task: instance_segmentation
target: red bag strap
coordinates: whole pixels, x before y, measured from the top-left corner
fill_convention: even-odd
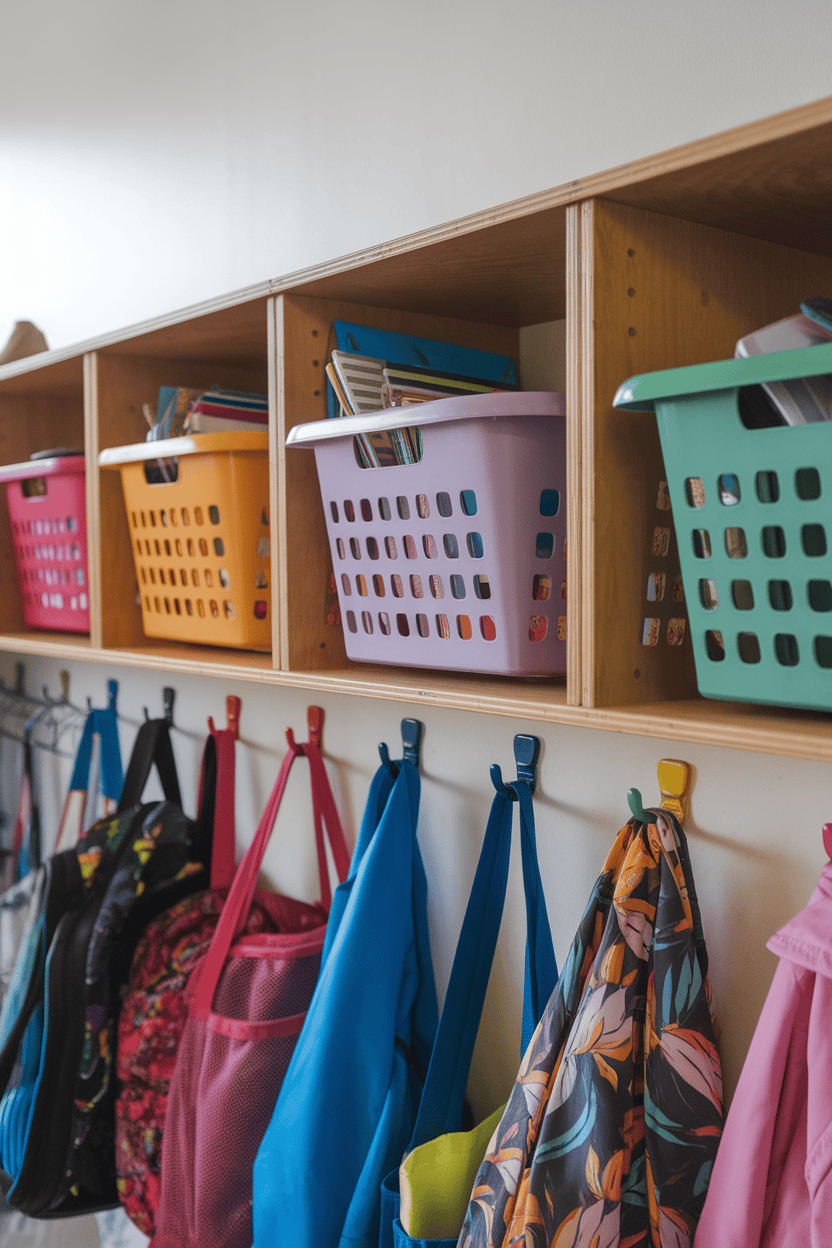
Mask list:
[[[326,828],[339,880],[345,879],[349,866],[349,856],[341,825],[319,749],[320,727],[318,722],[317,732],[318,740],[298,745],[290,728],[287,732],[289,750],[283,761],[277,780],[253,839],[236,872],[197,979],[191,1009],[196,1016],[205,1017],[210,1014],[216,989],[227,957],[234,941],[246,924],[263,860],[294,760],[304,754],[309,760],[313,810],[316,826],[316,839],[323,894],[329,896],[329,886],[323,830],[319,828],[321,818]],[[322,886],[325,873],[327,878],[326,889]]]
[[[322,736],[323,709],[312,705],[308,710],[309,742],[297,746],[291,727],[286,733],[289,746],[308,758],[310,764],[313,814],[318,861],[321,905],[329,912],[331,905],[331,890],[324,835],[323,824],[326,826],[338,881],[344,881],[349,870],[350,858],[321,755],[320,748]]]

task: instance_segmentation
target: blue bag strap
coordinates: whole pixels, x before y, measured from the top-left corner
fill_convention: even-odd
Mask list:
[[[124,781],[124,776],[118,730],[118,718],[116,705],[118,681],[110,679],[108,683],[108,704],[106,708],[94,710],[94,730],[98,733],[100,740],[100,785],[103,796],[117,803],[121,795]]]
[[[460,1127],[469,1071],[503,913],[510,860],[514,799],[520,807],[521,845],[527,920],[527,933],[522,1042],[524,1053],[557,980],[557,969],[537,859],[530,781],[521,778],[510,786],[503,785],[500,769],[495,764],[491,773],[496,789],[466,912],[463,922],[410,1149]]]
[[[71,791],[86,791],[89,784],[94,734],[98,733],[100,740],[101,791],[106,796],[117,803],[123,786],[123,773],[118,731],[116,704],[118,682],[111,679],[108,683],[108,706],[103,709],[91,709],[86,717],[76,756],[69,787]]]
[[[89,778],[92,759],[95,711],[91,709],[87,714],[77,750],[69,787],[70,791],[85,791],[89,782]]]
[[[522,1032],[522,1053],[526,1051],[539,1021],[557,982],[558,974],[547,910],[539,869],[531,788],[527,781],[519,780],[512,786],[517,795],[520,812],[521,849],[526,906],[527,925]]]

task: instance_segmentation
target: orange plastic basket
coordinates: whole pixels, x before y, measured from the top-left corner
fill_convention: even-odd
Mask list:
[[[98,457],[101,466],[120,470],[146,635],[205,644],[264,650],[271,649],[268,434],[255,432],[194,435],[106,450]]]

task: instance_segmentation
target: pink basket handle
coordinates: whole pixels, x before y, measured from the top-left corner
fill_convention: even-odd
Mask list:
[[[239,865],[201,968],[192,1001],[191,1010],[196,1017],[206,1018],[211,1012],[214,997],[224,965],[232,945],[247,921],[264,855],[269,842],[293,763],[297,757],[304,755],[309,758],[313,806],[316,823],[316,838],[321,879],[327,877],[326,894],[329,885],[323,834],[318,835],[321,815],[326,826],[339,880],[344,881],[349,867],[349,857],[341,826],[317,743],[312,741],[300,746],[288,732],[289,749],[282,763],[278,778],[252,842]]]

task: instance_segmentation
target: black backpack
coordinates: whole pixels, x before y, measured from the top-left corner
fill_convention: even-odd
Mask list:
[[[31,1039],[30,1023],[44,1009],[43,1037],[37,1076],[28,1098],[24,1140],[17,1141],[15,1173],[9,1174],[8,1204],[33,1217],[54,1218],[96,1211],[118,1205],[115,1168],[115,1064],[118,1012],[133,953],[144,928],[156,915],[190,894],[207,887],[217,780],[216,752],[212,736],[205,744],[201,808],[196,821],[183,814],[167,719],[146,721],[138,732],[117,813],[95,823],[74,848],[55,855],[45,866],[43,948],[49,950],[34,968],[24,1005],[0,1053],[0,1147],[4,1146],[3,1126],[6,1100],[20,1095],[20,1078],[26,1076],[24,1048]],[[164,801],[141,804],[140,797],[155,764],[165,796]]]

